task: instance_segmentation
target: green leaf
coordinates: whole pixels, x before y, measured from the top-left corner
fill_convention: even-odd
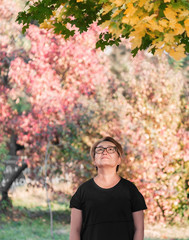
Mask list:
[[[122,19],[122,18],[124,15],[124,11],[121,12],[116,16],[112,19],[116,21],[121,19]]]
[[[139,48],[137,47],[131,51],[133,57],[135,57],[139,50]]]
[[[107,14],[101,15],[100,14],[100,19],[98,20],[97,24],[100,25],[104,22],[111,19],[111,17],[112,11],[108,12]]]
[[[97,41],[96,44],[96,48],[101,48],[101,50],[104,50],[106,45],[105,43],[107,43],[101,39]]]
[[[64,36],[66,39],[69,38],[69,37],[74,35],[75,31],[76,30],[71,30],[71,31],[65,27],[65,26],[60,23],[57,23],[53,24],[55,28],[54,27],[54,31],[56,34],[60,34],[64,35]]]
[[[139,49],[141,50],[145,50],[146,49],[150,46],[152,42],[151,38],[148,34],[144,34],[146,35],[142,38],[142,43]]]
[[[122,36],[126,38],[129,38],[130,32],[131,34],[132,27],[130,25],[124,24],[124,30],[122,32]]]
[[[189,36],[188,38],[185,31],[182,35],[182,38],[180,40],[181,43],[185,44],[185,52],[188,53],[189,53]]]

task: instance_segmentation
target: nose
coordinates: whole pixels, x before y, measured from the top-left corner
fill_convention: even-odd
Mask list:
[[[104,148],[104,150],[102,154],[104,155],[105,152],[107,156],[107,148]]]

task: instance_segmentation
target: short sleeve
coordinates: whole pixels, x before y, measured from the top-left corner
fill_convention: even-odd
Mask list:
[[[131,211],[133,212],[147,209],[147,207],[143,196],[139,191],[136,186],[132,183],[131,192]]]
[[[82,209],[81,198],[81,188],[79,187],[72,197],[70,201],[70,208],[76,208],[81,210]]]

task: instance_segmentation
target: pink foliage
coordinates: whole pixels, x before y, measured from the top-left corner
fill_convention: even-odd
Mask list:
[[[16,104],[19,104],[20,98],[24,98],[30,105],[30,112],[23,111],[21,115],[15,110],[11,110],[10,106],[4,107],[1,122],[2,124],[5,118],[7,121],[7,128],[13,129],[18,136],[18,144],[25,146],[25,153],[31,160],[30,164],[35,164],[38,162],[36,152],[41,153],[45,151],[44,147],[47,142],[48,136],[48,127],[51,127],[52,135],[57,127],[64,127],[65,121],[65,117],[68,116],[73,118],[77,117],[73,110],[78,98],[83,95],[90,97],[95,93],[95,89],[98,83],[107,81],[108,77],[107,73],[108,66],[105,62],[105,58],[100,53],[100,51],[95,49],[95,45],[96,31],[94,26],[86,33],[82,35],[77,35],[67,42],[62,37],[54,35],[53,33],[42,30],[35,26],[31,26],[27,32],[27,38],[31,43],[31,48],[27,54],[27,58],[21,57],[17,57],[11,61],[11,63],[8,75],[11,88],[7,90],[6,96]],[[1,100],[3,102],[3,95]]]

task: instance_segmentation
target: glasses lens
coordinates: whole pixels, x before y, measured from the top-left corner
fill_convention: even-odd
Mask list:
[[[114,153],[116,149],[115,147],[107,147],[107,152],[110,153]]]
[[[99,147],[95,149],[95,153],[102,153],[104,150],[104,148]]]

